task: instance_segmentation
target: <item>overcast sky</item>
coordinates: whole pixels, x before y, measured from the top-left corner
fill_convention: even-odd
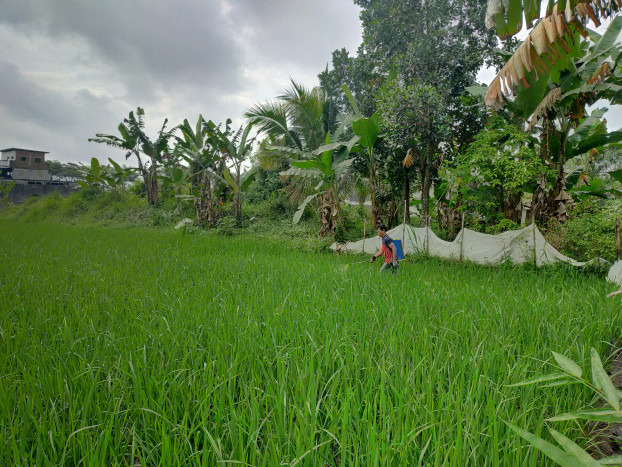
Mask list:
[[[360,9],[349,0],[156,0],[63,0],[0,0],[0,149],[16,147],[49,151],[49,159],[87,162],[93,155],[103,161],[110,156],[122,163],[123,152],[86,140],[99,132],[117,134],[117,126],[129,112],[139,106],[145,108],[149,134],[154,136],[166,117],[171,128],[187,118],[194,123],[199,114],[218,123],[232,117],[236,125],[241,124],[244,111],[256,103],[273,98],[288,84],[290,77],[308,86],[317,85],[317,75],[330,62],[332,50],[345,47],[354,55],[361,41]],[[486,72],[479,74],[488,83],[494,74]],[[613,125],[622,126],[622,118]]]
[[[309,86],[317,85],[317,74],[330,62],[332,50],[343,47],[355,53],[361,40],[359,9],[349,0],[180,0],[175,2],[163,0],[63,0],[0,0],[0,149],[16,147],[49,151],[49,158],[64,161],[88,161],[90,157],[123,159],[122,151],[86,141],[100,132],[117,134],[117,126],[129,112],[139,106],[144,108],[151,135],[155,135],[165,117],[173,127],[187,118],[194,123],[199,114],[218,123],[230,118],[241,124],[243,112],[254,104],[274,97],[288,84],[290,77]]]

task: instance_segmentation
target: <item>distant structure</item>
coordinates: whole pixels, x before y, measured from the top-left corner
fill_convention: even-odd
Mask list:
[[[45,161],[45,156],[48,152],[16,148],[7,148],[0,151],[0,178],[31,182],[49,182],[51,179],[48,168],[48,164]]]
[[[9,203],[21,203],[32,197],[44,196],[52,192],[58,192],[62,195],[69,195],[78,184],[72,182],[51,180],[48,164],[45,160],[45,156],[48,152],[16,148],[7,148],[0,151],[0,189],[10,185],[8,196]]]

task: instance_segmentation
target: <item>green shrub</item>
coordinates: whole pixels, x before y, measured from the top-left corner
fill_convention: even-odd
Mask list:
[[[281,190],[279,190],[274,192],[266,199],[262,201],[253,203],[251,201],[243,206],[243,213],[250,218],[251,217],[258,217],[271,219],[292,218],[297,208],[287,197],[285,193]]]
[[[577,260],[586,261],[596,257],[601,257],[611,262],[615,260],[616,248],[615,231],[616,217],[622,217],[622,201],[616,200],[588,199],[577,205],[571,214],[571,218],[563,224],[552,224],[547,231],[547,240],[565,254]]]
[[[506,218],[501,220],[501,221],[494,225],[488,226],[486,228],[486,233],[493,234],[499,234],[506,231],[512,230],[516,230],[520,228],[520,225]]]
[[[85,188],[80,188],[79,192],[83,199],[87,200],[91,200],[96,198],[102,195],[104,191],[100,186],[96,185],[90,185]]]

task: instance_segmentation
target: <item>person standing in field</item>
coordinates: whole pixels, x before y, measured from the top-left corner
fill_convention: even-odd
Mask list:
[[[373,262],[380,256],[384,255],[384,263],[379,272],[387,272],[391,271],[394,275],[397,270],[398,263],[397,262],[397,252],[392,239],[386,232],[387,228],[382,224],[378,224],[377,229],[377,234],[382,240],[381,249],[369,259],[369,263]]]

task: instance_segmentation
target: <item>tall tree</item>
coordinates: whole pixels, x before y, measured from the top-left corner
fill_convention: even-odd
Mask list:
[[[442,148],[440,144],[449,140],[449,128],[446,122],[447,118],[447,112],[441,95],[430,85],[420,84],[406,85],[396,80],[391,80],[381,90],[378,97],[378,110],[382,126],[385,131],[385,139],[392,148],[405,156],[410,149],[418,156],[419,164],[422,210],[422,216],[427,222],[429,217],[429,195],[434,170],[438,168],[442,160],[443,150],[449,147]]]
[[[337,127],[337,111],[333,101],[329,100],[325,91],[318,87],[310,89],[292,80],[290,87],[285,89],[282,95],[278,96],[277,100],[255,105],[244,114],[248,122],[256,128],[258,132],[266,134],[275,141],[280,141],[282,146],[296,149],[302,151],[313,151],[323,144],[327,134],[335,131]]]

